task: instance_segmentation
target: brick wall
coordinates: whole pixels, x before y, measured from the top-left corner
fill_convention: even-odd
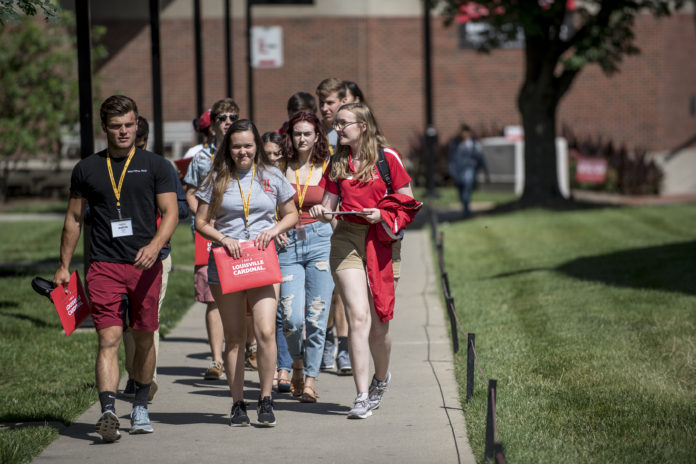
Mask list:
[[[424,125],[422,22],[419,18],[341,18],[269,19],[255,21],[256,25],[278,25],[283,27],[285,67],[278,69],[255,70],[255,119],[260,131],[277,129],[285,119],[287,98],[297,90],[312,92],[324,77],[334,76],[358,82],[372,104],[389,141],[402,152],[407,152],[409,143]],[[559,108],[558,123],[569,125],[578,134],[603,135],[616,141],[655,150],[676,146],[696,131],[696,117],[689,115],[689,96],[696,93],[696,36],[691,15],[681,14],[659,21],[647,15],[639,17],[636,30],[641,55],[626,58],[618,74],[609,79],[595,66],[588,67],[580,75]],[[434,120],[442,141],[454,134],[459,123],[464,120],[475,126],[501,126],[521,123],[516,106],[516,96],[523,77],[523,54],[521,50],[499,50],[488,55],[458,49],[456,27],[444,28],[440,19],[435,17],[432,24],[433,38]],[[163,108],[165,121],[190,120],[195,117],[195,83],[192,22],[185,20],[162,21]],[[149,29],[145,24],[117,49],[101,69],[103,96],[119,91],[135,97],[144,116],[152,115],[150,91]],[[207,106],[224,96],[225,78],[223,22],[215,19],[206,19],[203,24],[204,44],[204,98]],[[233,64],[234,95],[245,116],[248,112],[244,21],[236,20],[233,25]],[[118,23],[109,24],[109,34],[119,34]]]

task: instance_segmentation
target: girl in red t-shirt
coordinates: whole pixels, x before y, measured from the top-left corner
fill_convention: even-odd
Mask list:
[[[382,179],[376,167],[380,148],[383,148],[390,172],[393,192],[413,196],[408,176],[397,152],[389,147],[369,107],[362,103],[352,103],[341,106],[333,123],[339,137],[339,148],[333,157],[330,170],[326,171],[322,183],[326,190],[321,204],[311,208],[310,215],[325,223],[337,215],[339,220],[332,237],[330,261],[336,284],[344,300],[350,328],[349,341],[354,380],[358,394],[347,418],[366,418],[378,407],[392,375],[388,371],[391,346],[388,321],[382,322],[375,312],[373,299],[368,287],[365,265],[366,261],[365,241],[369,227],[382,221],[381,211],[374,206],[387,194],[387,185]],[[396,241],[392,248],[394,278],[398,280],[400,260],[400,242]],[[369,377],[369,363],[371,353],[375,367],[375,373],[370,384]],[[340,205],[339,211],[346,214],[334,214]]]

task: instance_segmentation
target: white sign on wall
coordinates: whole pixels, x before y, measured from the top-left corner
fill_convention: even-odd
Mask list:
[[[257,68],[278,68],[283,66],[283,36],[282,27],[278,26],[263,27],[261,26],[254,26],[251,31],[252,51],[252,67]]]

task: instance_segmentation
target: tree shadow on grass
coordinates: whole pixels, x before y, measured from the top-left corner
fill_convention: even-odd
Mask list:
[[[576,279],[596,281],[615,286],[624,287],[671,291],[691,295],[696,295],[696,265],[696,241],[691,241],[650,247],[630,249],[602,255],[578,258],[567,262],[553,269]]]
[[[580,280],[600,282],[608,285],[641,289],[662,290],[681,293],[688,295],[696,295],[696,266],[692,263],[696,262],[696,240],[657,246],[631,249],[600,255],[576,258],[553,268],[531,268],[497,274],[489,278],[503,278],[541,271],[555,271]]]

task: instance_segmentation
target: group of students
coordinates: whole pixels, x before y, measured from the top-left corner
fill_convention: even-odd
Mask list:
[[[394,285],[399,275],[400,243],[393,234],[380,245],[389,249],[391,301],[375,309],[374,285],[369,285],[366,264],[374,268],[381,291],[385,288],[378,273],[382,262],[367,263],[372,250],[366,250],[378,235],[369,232],[386,219],[378,205],[391,192],[401,201],[396,210],[409,211],[394,232],[398,235],[416,210],[408,176],[398,153],[389,146],[360,89],[334,77],[322,81],[317,89],[323,122],[316,116],[316,102],[310,93],[298,92],[288,102],[288,121],[278,130],[261,134],[251,120],[238,119],[239,107],[230,99],[219,100],[210,109],[210,121],[216,136],[214,144],[195,153],[184,179],[189,195],[194,197],[195,231],[212,242],[212,247],[224,247],[235,259],[241,256],[240,242],[251,240],[260,248],[276,245],[283,283],[223,295],[212,249],[206,271],[207,283],[219,314],[224,335],[224,359],[217,360],[214,346],[212,369],[224,368],[233,402],[230,418],[231,426],[250,425],[243,393],[244,370],[247,341],[247,312],[251,314],[260,387],[257,409],[259,425],[271,426],[276,423],[271,392],[275,384],[279,392],[288,391],[303,402],[317,402],[316,382],[324,357],[327,327],[332,301],[339,300],[345,308],[350,329],[348,370],[352,373],[358,393],[348,418],[366,418],[378,407],[392,377],[388,370],[391,345],[388,322],[392,318]],[[384,179],[377,167],[380,157],[387,166],[388,178]],[[376,371],[369,380],[370,354]],[[338,295],[333,298],[335,282]]]
[[[215,103],[208,114],[215,138],[196,152],[183,179],[197,234],[212,242],[207,266],[196,266],[194,277],[197,299],[209,303],[205,318],[215,369],[226,374],[232,398],[230,426],[250,425],[243,390],[248,334],[251,330],[257,344],[256,361],[260,383],[257,426],[275,426],[272,395],[273,385],[305,402],[317,402],[316,382],[324,356],[330,309],[342,304],[349,327],[349,371],[353,376],[357,393],[347,418],[367,418],[379,406],[391,379],[389,321],[393,316],[395,285],[399,278],[400,240],[403,230],[420,208],[412,193],[410,179],[397,152],[389,147],[370,106],[364,101],[347,101],[361,91],[336,78],[324,79],[317,90],[323,122],[310,107],[293,111],[281,129],[261,135],[252,121],[239,118],[239,107],[229,97]],[[114,404],[118,360],[115,355],[123,329],[122,310],[114,301],[126,293],[131,301],[131,324],[136,340],[135,397],[131,433],[152,432],[147,406],[155,365],[151,332],[157,327],[156,296],[160,291],[162,270],[156,254],[167,241],[176,222],[175,189],[168,168],[134,145],[135,102],[102,111],[102,125],[107,135],[108,149],[77,164],[71,185],[71,198],[61,245],[61,265],[53,281],[62,285],[70,279],[67,270],[76,243],[86,204],[95,209],[103,232],[95,250],[117,250],[95,257],[110,263],[103,271],[97,267],[94,254],[87,277],[99,342],[96,373],[102,411],[96,430],[107,442],[120,438]],[[223,294],[212,249],[224,246],[232,257],[240,258],[242,241],[252,241],[260,249],[275,245],[282,274],[282,283]],[[101,184],[90,177],[90,172],[107,170],[111,183]],[[311,95],[299,92],[289,99],[301,106]],[[153,226],[156,211],[162,216],[159,228]],[[118,280],[121,287],[113,289],[107,280]],[[376,371],[370,379],[370,355]],[[126,204],[121,205],[121,191],[125,188]],[[129,170],[130,161],[144,169]],[[111,262],[128,266],[122,270]]]

